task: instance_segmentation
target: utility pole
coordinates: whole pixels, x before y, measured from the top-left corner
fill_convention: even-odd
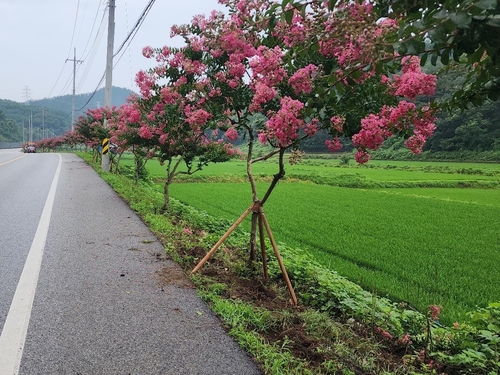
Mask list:
[[[105,97],[105,107],[110,110],[112,105],[111,106],[112,92],[112,81],[113,59],[114,40],[115,24],[115,0],[109,0],[109,8],[108,31],[107,56],[106,65]],[[109,155],[106,151],[102,153],[102,170],[109,171]],[[105,118],[104,123],[105,128],[109,127]],[[107,144],[105,149],[107,150]],[[104,144],[103,149],[104,151]]]
[[[44,121],[44,110],[46,109],[42,108],[42,126],[41,139],[45,139],[44,130],[45,132]]]
[[[74,49],[74,59],[66,59],[66,63],[68,61],[73,61],[73,82],[72,101],[72,113],[71,130],[74,130],[74,121],[75,103],[75,91],[76,71],[76,64],[79,63],[83,63],[83,61],[81,60],[77,60],[76,57],[76,46]]]
[[[33,116],[32,109],[30,113],[29,130],[29,142],[32,143],[33,141]]]

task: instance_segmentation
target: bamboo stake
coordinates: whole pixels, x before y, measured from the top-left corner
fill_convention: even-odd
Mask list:
[[[290,294],[294,305],[297,305],[297,299],[291,283],[284,265],[281,258],[279,251],[268,222],[266,217],[261,210],[260,215],[265,226],[269,238],[271,242],[277,259],[279,264]]]
[[[263,268],[263,272],[264,280],[268,281],[267,255],[266,257],[266,254],[265,241],[263,224],[262,219],[262,210],[260,210],[259,215],[258,221],[259,229],[260,242],[262,258]]]
[[[194,273],[198,271],[203,265],[213,254],[218,248],[229,236],[238,226],[254,208],[255,204],[252,204],[240,217],[228,230],[223,236],[205,256],[191,272],[192,273]]]

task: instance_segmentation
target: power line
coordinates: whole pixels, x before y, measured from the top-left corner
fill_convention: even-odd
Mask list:
[[[64,62],[62,69],[61,67],[61,70],[57,79],[56,80],[55,84],[54,85],[49,93],[48,97],[50,98],[52,94],[52,93],[57,85],[58,82],[61,77],[64,70],[65,64]]]
[[[130,45],[130,44],[137,33],[154,3],[156,0],[150,0],[148,4],[147,4],[139,18],[136,22],[133,28],[129,33],[118,49],[113,55],[113,57],[116,57],[124,47],[126,45]],[[93,92],[85,104],[80,108],[76,111],[82,111],[92,99],[102,84],[106,76],[106,70],[102,75],[101,79]],[[113,69],[117,65],[124,53],[123,53],[113,65]]]
[[[73,44],[76,28],[77,24],[78,14],[79,10],[80,0],[78,0],[77,5],[75,17],[75,19],[73,31],[70,46],[70,48],[68,52],[68,58],[69,58]]]
[[[105,72],[104,73],[101,78],[101,79],[93,92],[87,101],[81,108],[77,109],[76,110],[76,111],[80,111],[83,110],[92,99],[101,86],[104,80],[106,75]]]
[[[86,60],[89,53],[90,54],[91,52],[93,47],[91,47],[91,48],[87,55],[85,56],[86,51],[87,53],[87,48],[92,38],[92,34],[94,30],[101,6],[101,2],[99,2],[99,4],[93,23],[86,45],[82,54],[85,57],[82,59]],[[106,9],[103,13],[103,17],[100,24],[99,28],[94,39],[93,45],[95,45],[103,23],[105,19],[104,17],[106,13]]]
[[[86,67],[81,79],[78,83],[79,88],[86,79],[88,74],[92,66],[99,47],[101,43],[104,33],[106,24],[105,20],[106,12],[104,12],[98,32],[95,37],[92,47],[88,54],[84,57],[85,61],[89,55],[89,61],[87,65],[86,63]]]
[[[129,39],[131,39],[130,40],[129,44],[135,36],[137,32],[142,24],[146,16],[150,10],[155,1],[156,0],[150,0],[139,18],[136,22],[133,28],[129,33],[126,38],[121,45],[118,50],[114,53],[113,57],[116,57],[120,52],[123,48]]]
[[[69,49],[67,56],[69,58],[73,44],[75,34],[76,30],[77,22],[78,17],[80,0],[78,0],[77,5],[73,30]],[[52,93],[57,85],[61,77],[64,70],[65,64],[65,62],[62,67],[58,77],[54,85],[49,93],[48,97],[51,97]],[[64,90],[60,92],[66,91],[65,90],[67,86],[69,81],[68,81],[64,87]]]

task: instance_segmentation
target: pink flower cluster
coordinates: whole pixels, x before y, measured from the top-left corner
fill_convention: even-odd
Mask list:
[[[352,140],[355,147],[363,147],[363,148],[376,150],[382,145],[385,139],[391,135],[389,120],[380,114],[371,114],[361,120],[361,131],[353,136]]]
[[[345,122],[345,118],[340,116],[333,116],[332,118],[331,116],[330,122],[332,123],[332,127],[334,131],[340,134],[341,132],[342,134],[344,124]]]
[[[405,146],[415,153],[420,153],[426,140],[432,135],[435,129],[435,112],[427,106],[420,109],[413,103],[401,99],[396,107],[384,106],[378,114],[371,114],[361,120],[361,131],[352,137],[353,145],[359,149],[355,159],[361,163],[366,162],[370,159],[367,149],[377,150],[385,140],[395,134],[406,136]],[[433,95],[436,87],[436,76],[423,73],[420,67],[420,59],[416,56],[402,58],[402,76],[395,76],[391,79],[384,76],[382,82],[387,84],[393,95],[406,97],[412,99],[419,95]]]
[[[142,52],[143,56],[147,58],[151,58],[154,54],[154,52],[153,48],[149,46],[145,46],[144,48],[143,46]]]
[[[375,332],[379,334],[384,338],[391,340],[394,338],[388,331],[386,331],[380,327],[375,327]]]
[[[437,321],[439,320],[439,316],[441,312],[441,307],[436,305],[430,305],[429,308],[429,316],[433,321]]]
[[[318,69],[315,65],[309,63],[306,67],[299,69],[289,78],[288,83],[293,88],[296,95],[299,95],[303,93],[309,93],[313,90],[312,83],[313,79],[316,74]]]
[[[230,127],[225,133],[226,138],[230,141],[236,141],[238,138],[238,134],[237,130],[233,127]]]
[[[252,101],[249,106],[249,110],[252,112],[258,112],[262,110],[262,105],[263,105],[271,100],[276,97],[276,92],[274,88],[270,87],[264,83],[260,82],[256,82],[252,87],[254,94]]]
[[[151,97],[152,93],[151,92],[153,87],[155,83],[155,79],[149,74],[141,70],[136,75],[135,82],[138,86],[140,90],[140,94],[144,97],[147,98]]]
[[[212,115],[202,108],[195,108],[194,106],[188,105],[187,105],[184,110],[186,117],[186,122],[192,125],[197,125],[199,126],[205,124],[212,116]]]
[[[361,120],[361,128],[360,132],[352,137],[353,144],[360,152],[356,156],[356,160],[361,163],[369,161],[369,156],[366,152],[367,149],[377,150],[383,143],[388,138],[394,134],[409,135],[405,144],[413,153],[420,153],[424,143],[431,136],[435,129],[434,120],[435,122],[434,112],[427,107],[420,110],[416,108],[415,104],[404,101],[400,101],[397,107],[384,106],[381,112],[377,114],[371,114]]]
[[[402,345],[407,346],[412,344],[411,336],[407,333],[406,333],[398,339],[398,343]]]
[[[337,137],[336,137],[331,140],[326,140],[325,143],[327,147],[331,152],[335,152],[340,150],[343,146],[339,138]]]
[[[259,135],[259,139],[263,144],[262,140],[276,141],[280,147],[288,147],[299,137],[299,129],[303,127],[305,123],[303,119],[300,117],[304,104],[297,100],[292,99],[289,97],[285,97],[280,101],[281,107],[276,113],[271,115],[269,120],[266,123],[266,131],[260,134],[265,134],[265,138]]]
[[[273,36],[282,40],[286,47],[290,47],[301,44],[307,40],[308,34],[307,21],[302,15],[299,11],[295,10],[290,24],[286,22],[282,22],[278,23],[273,32]],[[291,11],[291,7],[286,10]]]
[[[150,128],[146,125],[142,125],[139,130],[138,133],[141,138],[148,139],[152,139],[154,135]]]
[[[253,74],[253,78],[271,87],[279,84],[286,78],[287,74],[286,70],[282,67],[282,59],[283,53],[279,47],[277,46],[272,49],[262,46],[257,47],[256,55],[250,61],[250,65]]]
[[[423,73],[420,66],[420,59],[416,56],[402,58],[402,75],[394,77],[390,87],[395,96],[402,96],[413,100],[419,95],[424,95],[429,96],[435,93],[437,77],[435,75]]]

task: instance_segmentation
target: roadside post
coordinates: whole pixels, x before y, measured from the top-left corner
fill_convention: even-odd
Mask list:
[[[107,171],[109,171],[109,140],[108,138],[104,138],[102,141],[102,162],[101,164],[102,170]]]

